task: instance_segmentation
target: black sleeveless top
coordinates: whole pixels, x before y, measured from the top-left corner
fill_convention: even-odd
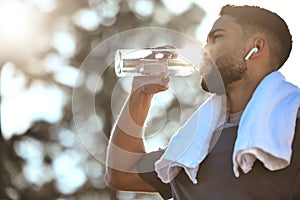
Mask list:
[[[237,132],[238,126],[231,127],[223,129],[218,141],[206,158],[200,165],[197,176],[198,184],[193,184],[184,171],[183,169],[170,184],[165,184],[158,178],[154,168],[155,161],[159,159],[164,152],[163,150],[158,151],[146,154],[139,163],[138,168],[140,177],[154,187],[164,199],[172,198],[175,200],[191,200],[195,199],[206,200],[218,200],[222,199],[231,200],[286,200],[300,200],[300,119],[298,116],[296,124],[295,134],[292,147],[293,151],[290,165],[283,169],[275,171],[270,171],[264,167],[262,163],[257,160],[249,173],[245,174],[240,171],[240,177],[236,178],[233,173],[232,155]]]

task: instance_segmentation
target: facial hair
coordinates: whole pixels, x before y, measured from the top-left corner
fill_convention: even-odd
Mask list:
[[[216,62],[216,66],[217,66],[221,75],[225,88],[226,90],[230,84],[235,82],[241,80],[246,77],[247,73],[247,68],[245,62],[241,56],[234,56],[238,54],[231,54],[227,53],[217,58]]]
[[[241,51],[239,52],[230,52],[223,55],[217,58],[215,62],[216,67],[213,67],[213,71],[212,69],[209,74],[208,73],[204,79],[201,83],[202,88],[206,91],[219,94],[224,94],[224,93],[230,84],[243,79],[247,74],[247,68],[244,60],[243,59],[242,53]],[[221,76],[222,80],[222,82],[217,79]],[[220,74],[220,76],[217,76],[218,71]],[[221,87],[220,81],[223,85]]]

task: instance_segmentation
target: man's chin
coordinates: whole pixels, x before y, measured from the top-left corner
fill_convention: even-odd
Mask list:
[[[222,78],[219,72],[215,70],[218,70],[216,69],[215,69],[210,72],[210,73],[203,77],[203,78],[201,81],[201,86],[204,91],[212,93],[221,94],[225,94],[225,90],[226,88]]]

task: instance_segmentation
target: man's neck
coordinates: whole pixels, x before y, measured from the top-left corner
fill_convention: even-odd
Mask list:
[[[228,109],[228,113],[233,114],[231,113],[236,113],[241,111],[244,110],[251,98],[258,84],[259,83],[252,83],[248,80],[240,80],[229,85],[226,90],[227,96],[227,100],[228,106],[227,104]]]

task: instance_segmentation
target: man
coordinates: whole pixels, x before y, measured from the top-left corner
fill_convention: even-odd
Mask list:
[[[106,180],[111,189],[130,191],[159,192],[164,199],[172,198],[177,199],[288,199],[300,199],[300,119],[298,110],[300,103],[293,107],[293,116],[294,122],[287,126],[293,126],[293,142],[290,148],[292,149],[291,162],[278,170],[272,171],[267,169],[267,163],[256,161],[249,173],[241,174],[237,179],[232,171],[232,158],[242,113],[255,96],[255,92],[264,79],[277,70],[283,65],[289,56],[292,46],[292,39],[286,23],[276,14],[261,8],[252,6],[233,6],[227,5],[222,8],[219,19],[215,22],[208,36],[207,43],[205,49],[215,63],[223,79],[227,100],[227,110],[228,118],[217,143],[210,152],[200,164],[196,175],[197,183],[191,181],[185,170],[181,170],[175,177],[165,183],[158,176],[154,168],[155,163],[161,158],[165,151],[161,150],[146,154],[142,138],[142,128],[145,122],[153,95],[157,93],[168,89],[168,77],[165,73],[160,77],[135,77],[132,87],[132,92],[129,99],[125,105],[113,131],[109,147],[106,176]],[[255,127],[255,122],[246,130],[251,132],[251,126]],[[203,82],[202,86],[207,89],[209,85]],[[295,89],[298,96],[299,90]],[[258,102],[253,102],[260,106]]]

